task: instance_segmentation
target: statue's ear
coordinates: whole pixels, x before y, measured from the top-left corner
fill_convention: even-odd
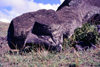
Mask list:
[[[66,0],[58,7],[57,11],[61,9],[65,6],[69,6],[69,3],[72,1],[70,0]]]

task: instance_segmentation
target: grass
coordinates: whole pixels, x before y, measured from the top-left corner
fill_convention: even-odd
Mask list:
[[[28,53],[24,53],[20,54],[19,52],[14,53],[13,51],[13,53],[9,53],[9,52],[2,55],[0,58],[1,67],[4,67],[2,66],[6,67],[6,65],[9,67],[69,67],[70,65],[74,65],[75,63],[76,67],[100,67],[100,49],[98,46],[97,49],[93,50],[95,49],[92,49],[92,48],[85,51],[77,51],[73,48],[71,48],[61,52],[62,53],[58,53],[54,54],[56,53],[51,53],[45,50],[39,51],[39,50],[36,52],[32,51]]]

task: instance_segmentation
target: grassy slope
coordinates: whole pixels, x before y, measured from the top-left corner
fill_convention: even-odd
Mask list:
[[[21,55],[20,56],[19,52],[10,54],[9,52],[2,54],[0,54],[0,67],[69,67],[70,64],[73,64],[71,65],[76,64],[77,66],[78,67],[100,67],[100,47],[96,47],[98,48],[94,50],[95,49],[90,49],[86,51],[78,51],[76,52],[73,48],[69,48],[66,50],[60,53],[54,54],[55,53],[51,53],[49,52],[44,50],[42,51],[35,52],[33,51],[29,53],[24,53]],[[7,31],[9,24],[4,23],[0,23],[0,36],[6,36],[7,32]]]
[[[77,52],[71,48],[67,49],[67,50],[60,53],[55,54],[51,53],[50,53],[47,51],[41,51],[35,52],[33,51],[29,53],[25,53],[21,55],[20,56],[19,52],[15,54],[14,53],[12,54],[8,54],[10,53],[3,55],[4,56],[0,58],[0,60],[3,60],[1,66],[7,67],[5,66],[12,67],[69,67],[69,65],[74,65],[74,64],[78,65],[75,67],[100,67],[100,48],[93,50],[94,49],[90,49],[86,51],[77,51]]]
[[[5,23],[0,21],[0,36],[4,37],[5,36],[7,35],[7,31],[8,29],[9,23]]]

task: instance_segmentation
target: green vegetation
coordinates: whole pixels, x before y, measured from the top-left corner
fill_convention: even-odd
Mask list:
[[[78,43],[79,45],[81,41],[83,43],[86,44],[90,45],[89,44],[91,45],[92,43],[94,45],[99,44],[100,38],[100,36],[98,32],[97,26],[89,23],[84,23],[86,24],[82,24],[84,25],[80,28],[75,29],[74,34],[68,39],[64,39],[64,44],[66,47],[69,46],[74,46]]]

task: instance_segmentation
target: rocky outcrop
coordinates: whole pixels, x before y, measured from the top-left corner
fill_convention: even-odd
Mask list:
[[[83,23],[83,22],[88,21],[89,18],[95,14],[99,14],[100,10],[100,5],[98,4],[99,0],[70,0],[72,1],[68,0],[65,0],[63,4],[59,7],[57,11],[49,10],[38,10],[40,11],[26,13],[20,16],[15,18],[16,19],[13,19],[9,27],[8,32],[8,38],[7,38],[9,46],[11,46],[9,47],[13,49],[17,48],[15,49],[20,49],[24,48],[27,43],[45,44],[45,46],[50,47],[55,47],[50,50],[52,50],[53,49],[59,51],[62,49],[63,37],[63,35],[67,35],[68,37],[72,35],[74,32],[74,31],[77,27],[81,27]]]

